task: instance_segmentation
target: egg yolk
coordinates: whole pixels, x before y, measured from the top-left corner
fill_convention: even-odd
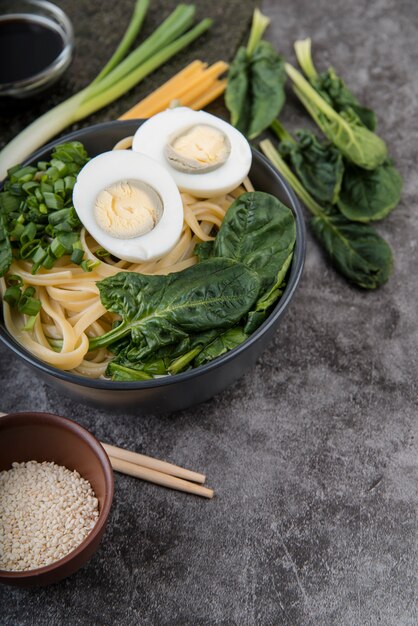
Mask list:
[[[111,185],[99,193],[95,202],[94,212],[96,221],[102,229],[113,237],[129,239],[143,235],[152,230],[160,219],[162,212],[162,203],[157,193],[150,187],[139,181],[121,181]]]
[[[212,126],[204,124],[198,124],[191,127],[184,132],[174,137],[170,142],[166,149],[166,155],[173,167],[191,172],[195,171],[210,170],[220,166],[226,161],[230,153],[230,146],[229,141],[224,133],[220,130]]]

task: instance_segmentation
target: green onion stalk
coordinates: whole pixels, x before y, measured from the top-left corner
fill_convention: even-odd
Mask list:
[[[25,160],[28,156],[70,125],[81,120],[116,100],[209,29],[213,20],[205,19],[192,28],[195,12],[194,5],[179,4],[167,19],[141,44],[126,57],[128,51],[141,28],[149,5],[149,0],[136,0],[134,11],[128,27],[118,47],[111,58],[92,83],[65,101],[61,103],[37,119],[12,140],[0,153],[0,180],[5,178],[9,168]]]

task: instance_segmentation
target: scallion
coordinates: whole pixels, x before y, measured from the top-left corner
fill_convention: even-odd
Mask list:
[[[124,59],[127,52],[140,29],[149,4],[149,0],[137,0],[131,21],[120,44],[110,60],[97,77],[90,85],[41,116],[18,135],[0,152],[0,179],[5,177],[8,169],[16,163],[23,161],[26,157],[68,126],[107,105],[124,94],[170,58],[192,42],[210,27],[213,21],[206,19],[187,32],[193,21],[195,10],[193,5],[180,4],[166,20],[135,50]],[[53,166],[46,170],[53,181],[59,179],[59,169]],[[28,176],[30,182],[32,172],[28,172],[17,170],[19,178]],[[47,199],[44,203],[49,207]]]
[[[20,287],[16,285],[12,285],[5,290],[3,297],[4,301],[6,301],[9,305],[13,307],[14,306],[18,303],[21,297],[21,291]]]

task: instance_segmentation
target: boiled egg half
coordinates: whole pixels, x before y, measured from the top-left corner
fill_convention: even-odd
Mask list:
[[[236,129],[226,122],[204,111],[195,111],[186,107],[178,107],[156,114],[141,125],[134,135],[132,150],[155,159],[169,171],[180,190],[202,198],[208,198],[228,193],[241,184],[250,169],[252,158],[251,148],[246,138]]]
[[[90,160],[79,173],[73,192],[73,203],[78,216],[85,228],[100,245],[116,257],[131,262],[139,262],[155,259],[165,254],[178,242],[183,226],[183,205],[177,185],[166,168],[146,155],[128,150],[117,150],[103,153]]]

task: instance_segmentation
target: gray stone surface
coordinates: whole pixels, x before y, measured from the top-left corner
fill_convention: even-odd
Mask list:
[[[108,529],[100,550],[85,568],[57,585],[42,590],[0,589],[0,624],[208,625],[411,625],[417,622],[414,604],[416,557],[415,547],[417,371],[418,316],[417,311],[417,158],[418,50],[416,44],[417,3],[413,0],[342,1],[266,0],[261,4],[273,20],[268,36],[293,63],[292,41],[308,35],[313,38],[315,61],[320,69],[332,62],[360,98],[378,112],[380,130],[405,179],[402,204],[377,228],[393,247],[396,267],[388,284],[373,294],[352,289],[331,269],[309,235],[305,275],[289,312],[258,364],[230,389],[207,402],[174,415],[117,416],[76,404],[43,385],[1,347],[0,378],[3,410],[50,410],[75,418],[100,438],[205,472],[217,495],[213,501],[205,501],[121,476],[116,476],[116,493]],[[93,34],[88,20],[79,20],[79,67],[85,80],[89,74]],[[309,122],[291,95],[281,118],[292,130]],[[77,2],[73,12],[120,27],[117,19],[99,13],[100,3]],[[221,13],[232,3],[214,1],[206,10]],[[97,47],[98,56],[107,44],[106,38]],[[237,44],[231,27],[231,48]],[[106,119],[107,110],[94,119]]]

